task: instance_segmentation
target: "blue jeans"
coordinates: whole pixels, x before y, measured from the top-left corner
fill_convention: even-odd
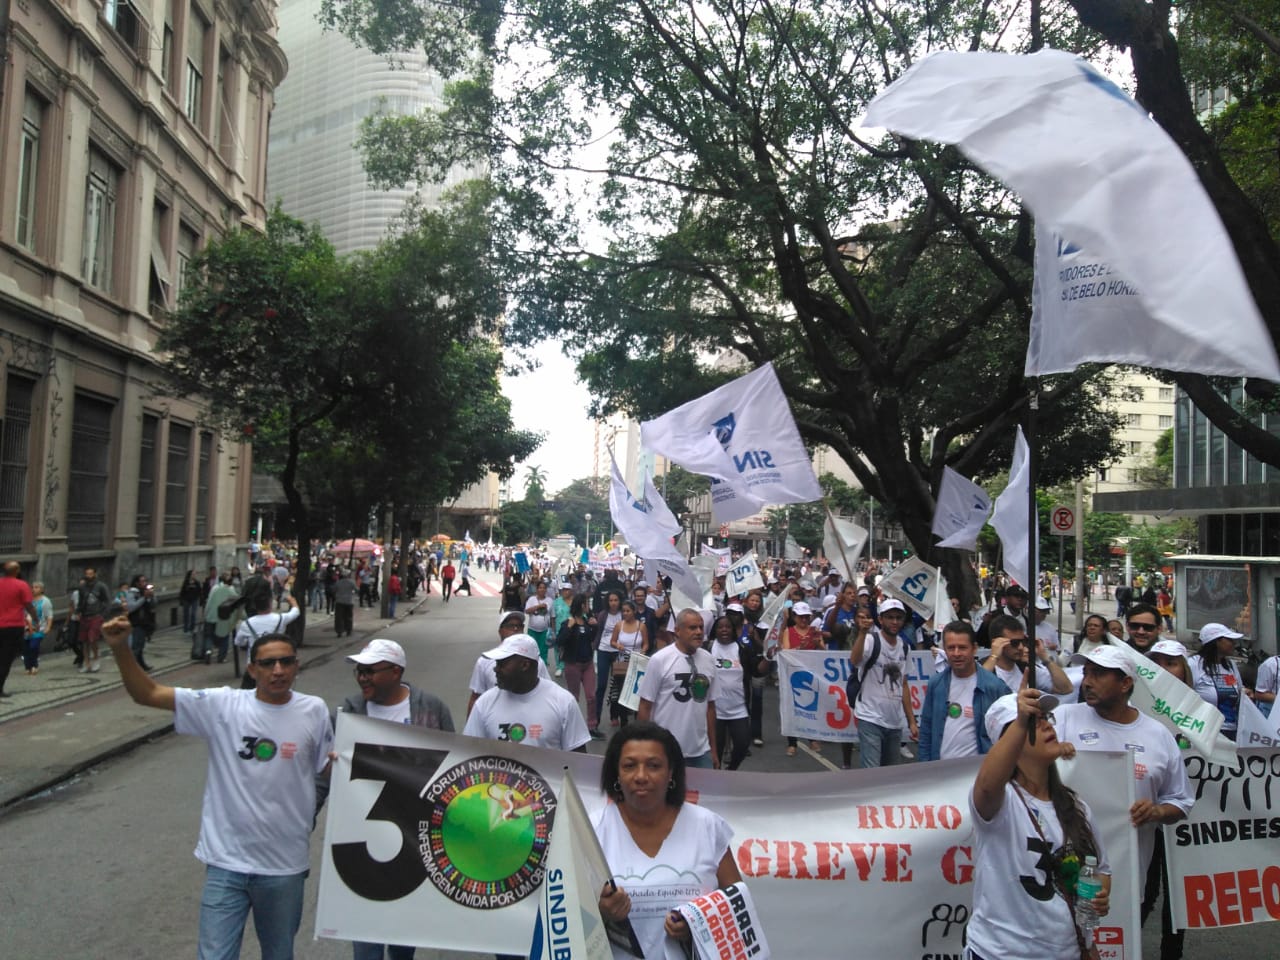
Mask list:
[[[415,948],[407,946],[385,945],[385,955],[383,944],[353,941],[353,960],[384,960],[384,955],[387,960],[414,960]]]
[[[300,926],[306,871],[295,875],[274,876],[239,873],[208,865],[201,901],[198,943],[198,960],[235,960],[239,957],[245,924],[251,909],[263,960],[293,960],[293,940]]]
[[[901,744],[901,730],[886,728],[859,718],[858,726],[860,757],[860,767],[867,768],[894,765],[902,763]]]
[[[191,635],[195,633],[197,625],[197,611],[200,605],[198,600],[184,602],[182,606],[183,614],[184,633]]]
[[[611,681],[611,669],[616,653],[612,651],[607,652],[596,649],[596,674],[597,684],[595,696],[595,715],[598,719],[603,716],[602,709],[605,695]]]
[[[396,614],[396,610],[398,599],[397,595],[389,595],[388,602],[389,618],[394,619]]]
[[[698,756],[685,758],[686,767],[691,768],[714,769],[714,764],[712,754],[708,751]]]

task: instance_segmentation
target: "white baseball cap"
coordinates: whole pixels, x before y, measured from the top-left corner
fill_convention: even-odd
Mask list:
[[[347,662],[362,665],[371,665],[376,663],[387,662],[405,668],[407,665],[406,656],[401,645],[393,641],[385,639],[372,639],[359,653],[345,657]]]
[[[822,605],[824,610],[834,606],[838,601],[836,594],[829,594],[823,598]]]
[[[1152,645],[1147,652],[1148,656],[1155,654],[1167,656],[1186,657],[1188,653],[1185,646],[1179,641],[1172,639],[1161,639]]]
[[[894,610],[906,612],[904,604],[900,600],[890,597],[880,601],[878,608],[879,613],[883,614],[884,612]]]
[[[500,630],[507,620],[513,617],[520,619],[522,623],[526,620],[526,615],[524,611],[518,610],[506,610],[501,613],[498,624]]]
[[[1132,661],[1114,645],[1107,644],[1095,648],[1087,653],[1079,653],[1072,656],[1068,665],[1079,666],[1089,663],[1108,669],[1116,669],[1121,671],[1130,678],[1134,678],[1136,674]]]
[[[1036,599],[1035,604],[1036,608],[1042,610],[1053,610],[1052,604],[1049,600],[1039,595]]]
[[[481,655],[492,660],[500,660],[515,656],[519,656],[538,661],[540,657],[539,647],[535,639],[527,634],[515,634],[505,639],[498,647],[486,651]]]
[[[741,613],[745,612],[744,607],[740,602],[734,602],[726,605],[725,609],[728,611]]]
[[[1007,694],[997,699],[988,707],[984,721],[987,733],[993,744],[999,739],[1005,727],[1018,717],[1017,694]],[[1060,703],[1059,699],[1052,695],[1042,693],[1038,701],[1041,713],[1051,713]]]
[[[793,604],[792,611],[796,616],[812,616],[813,612],[810,606],[806,602],[800,601]]]
[[[1204,625],[1199,632],[1199,637],[1202,643],[1211,643],[1223,638],[1242,639],[1244,634],[1231,630],[1223,624],[1215,622],[1211,622]]]

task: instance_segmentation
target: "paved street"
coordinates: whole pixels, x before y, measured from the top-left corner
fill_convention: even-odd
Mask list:
[[[6,868],[0,872],[0,938],[6,958],[103,958],[124,955],[133,960],[164,960],[192,955],[203,869],[193,856],[206,769],[202,743],[169,734],[171,715],[131,705],[106,660],[100,675],[78,675],[66,664],[51,656],[37,678],[16,677],[17,682],[80,678],[80,686],[53,681],[43,693],[21,693],[6,704],[8,714],[0,717],[0,798],[0,843]],[[358,610],[355,638],[336,641],[324,616],[310,619],[298,688],[335,702],[356,689],[343,655],[361,646],[362,636],[385,635],[404,645],[410,662],[406,678],[443,697],[461,727],[467,698],[466,683],[476,656],[496,641],[497,599],[479,594],[443,604],[435,593],[411,615],[406,605],[394,626]],[[171,635],[161,638],[147,655],[163,672],[163,682],[203,686],[231,682],[230,666],[190,664],[184,639]],[[777,730],[776,691],[769,690],[766,747],[755,749],[745,765],[754,770],[813,772],[839,750],[832,744],[818,757],[806,751],[789,759]],[[1187,957],[1264,957],[1275,928],[1259,926],[1216,935],[1192,934]],[[350,958],[346,943],[310,940],[321,845],[316,843],[298,954],[301,958]],[[74,771],[68,780],[13,804],[12,799]],[[423,960],[474,955],[420,949]],[[260,956],[251,930],[245,939],[245,958]],[[1158,958],[1158,938],[1148,938],[1144,958]],[[602,753],[603,743],[592,743],[591,752]],[[74,690],[93,691],[77,700]]]

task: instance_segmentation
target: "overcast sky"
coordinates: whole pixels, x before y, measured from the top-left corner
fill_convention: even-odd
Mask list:
[[[516,427],[545,434],[542,445],[518,467],[512,483],[512,494],[519,499],[524,493],[527,466],[538,466],[547,473],[547,492],[556,493],[574,480],[590,476],[592,467],[593,423],[586,412],[589,402],[588,391],[577,380],[573,362],[555,349],[547,349],[538,355],[541,366],[533,372],[502,377],[502,391],[512,402],[512,417]]]

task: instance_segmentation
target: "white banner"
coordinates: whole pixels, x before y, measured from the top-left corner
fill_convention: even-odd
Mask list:
[[[846,689],[851,670],[849,654],[844,651],[800,651],[782,650],[777,653],[781,731],[783,735],[829,742],[857,742],[858,737],[852,705],[848,701]],[[904,679],[909,688],[913,712],[919,719],[929,679],[934,674],[934,658],[931,651],[907,651],[907,674]],[[904,729],[903,742],[911,742]]]
[[[645,448],[669,457],[690,471],[712,477],[712,512],[717,524],[757,514],[762,504],[782,504],[820,500],[823,495],[772,364],[767,364],[656,419],[641,424],[641,441]],[[712,431],[720,449],[719,454],[705,439]]]
[[[563,768],[570,768],[589,814],[607,802],[598,788],[601,758],[476,739],[343,713],[338,718],[334,771],[321,858],[316,935],[479,952],[524,954],[535,930],[549,842],[561,819]],[[723,815],[733,830],[730,851],[753,893],[761,926],[778,955],[829,958],[850,955],[850,925],[843,922],[815,922],[815,918],[847,917],[850,905],[878,922],[857,925],[857,954],[881,960],[961,955],[971,903],[975,842],[967,800],[979,763],[974,759],[834,773],[789,774],[688,770],[689,799]],[[1099,935],[1122,952],[1103,956],[1139,957],[1136,832],[1127,824],[1134,783],[1131,755],[1083,751],[1071,762],[1059,762],[1064,779],[1089,801],[1115,875],[1111,911]]]
[[[638,711],[640,703],[639,686],[646,670],[649,657],[639,653],[631,653],[628,662],[628,667],[618,699],[620,705],[632,711]]]
[[[729,547],[718,548],[703,544],[700,549],[700,556],[714,557],[716,561],[715,571],[717,575],[725,573],[729,568],[731,561],[732,549]]]
[[[725,592],[727,596],[736,597],[743,595],[754,589],[763,589],[764,583],[762,573],[754,553],[748,553],[725,571]]]
[[[945,467],[938,494],[931,531],[941,539],[937,546],[976,551],[978,537],[991,511],[992,505],[990,497],[983,488],[949,467]]]
[[[1197,802],[1186,820],[1163,828],[1175,929],[1199,929],[1280,920],[1280,788],[1280,750],[1241,750],[1233,765],[1224,766],[1196,756],[1186,758],[1187,777],[1196,788]],[[1268,951],[1259,941],[1260,957]]]
[[[1118,641],[1108,634],[1107,639],[1135,667],[1136,681],[1130,699],[1131,705],[1161,722],[1178,739],[1179,743],[1218,763],[1234,764],[1236,756],[1235,745],[1220,734],[1223,717],[1216,707],[1207,703],[1191,688],[1124,643]]]
[[[1025,373],[1029,376],[1068,371],[1087,361],[1115,362],[1203,373],[1280,380],[1275,347],[1257,308],[1225,228],[1196,171],[1171,137],[1121,89],[1086,61],[1066,52],[1044,49],[1030,56],[985,52],[939,52],[918,61],[869,105],[865,122],[910,137],[954,144],[977,164],[1019,193],[1040,224],[1069,238],[1088,253],[1052,262],[1037,243],[1036,287]],[[1082,301],[1114,299],[1124,314],[1121,321],[1117,310],[1073,309]],[[1128,295],[1142,302],[1142,310],[1122,310]],[[1230,318],[1230,322],[1205,324],[1205,317]]]
[[[927,620],[934,617],[937,605],[941,571],[914,556],[899,564],[889,575],[882,578],[878,585],[882,591],[896,597]]]

